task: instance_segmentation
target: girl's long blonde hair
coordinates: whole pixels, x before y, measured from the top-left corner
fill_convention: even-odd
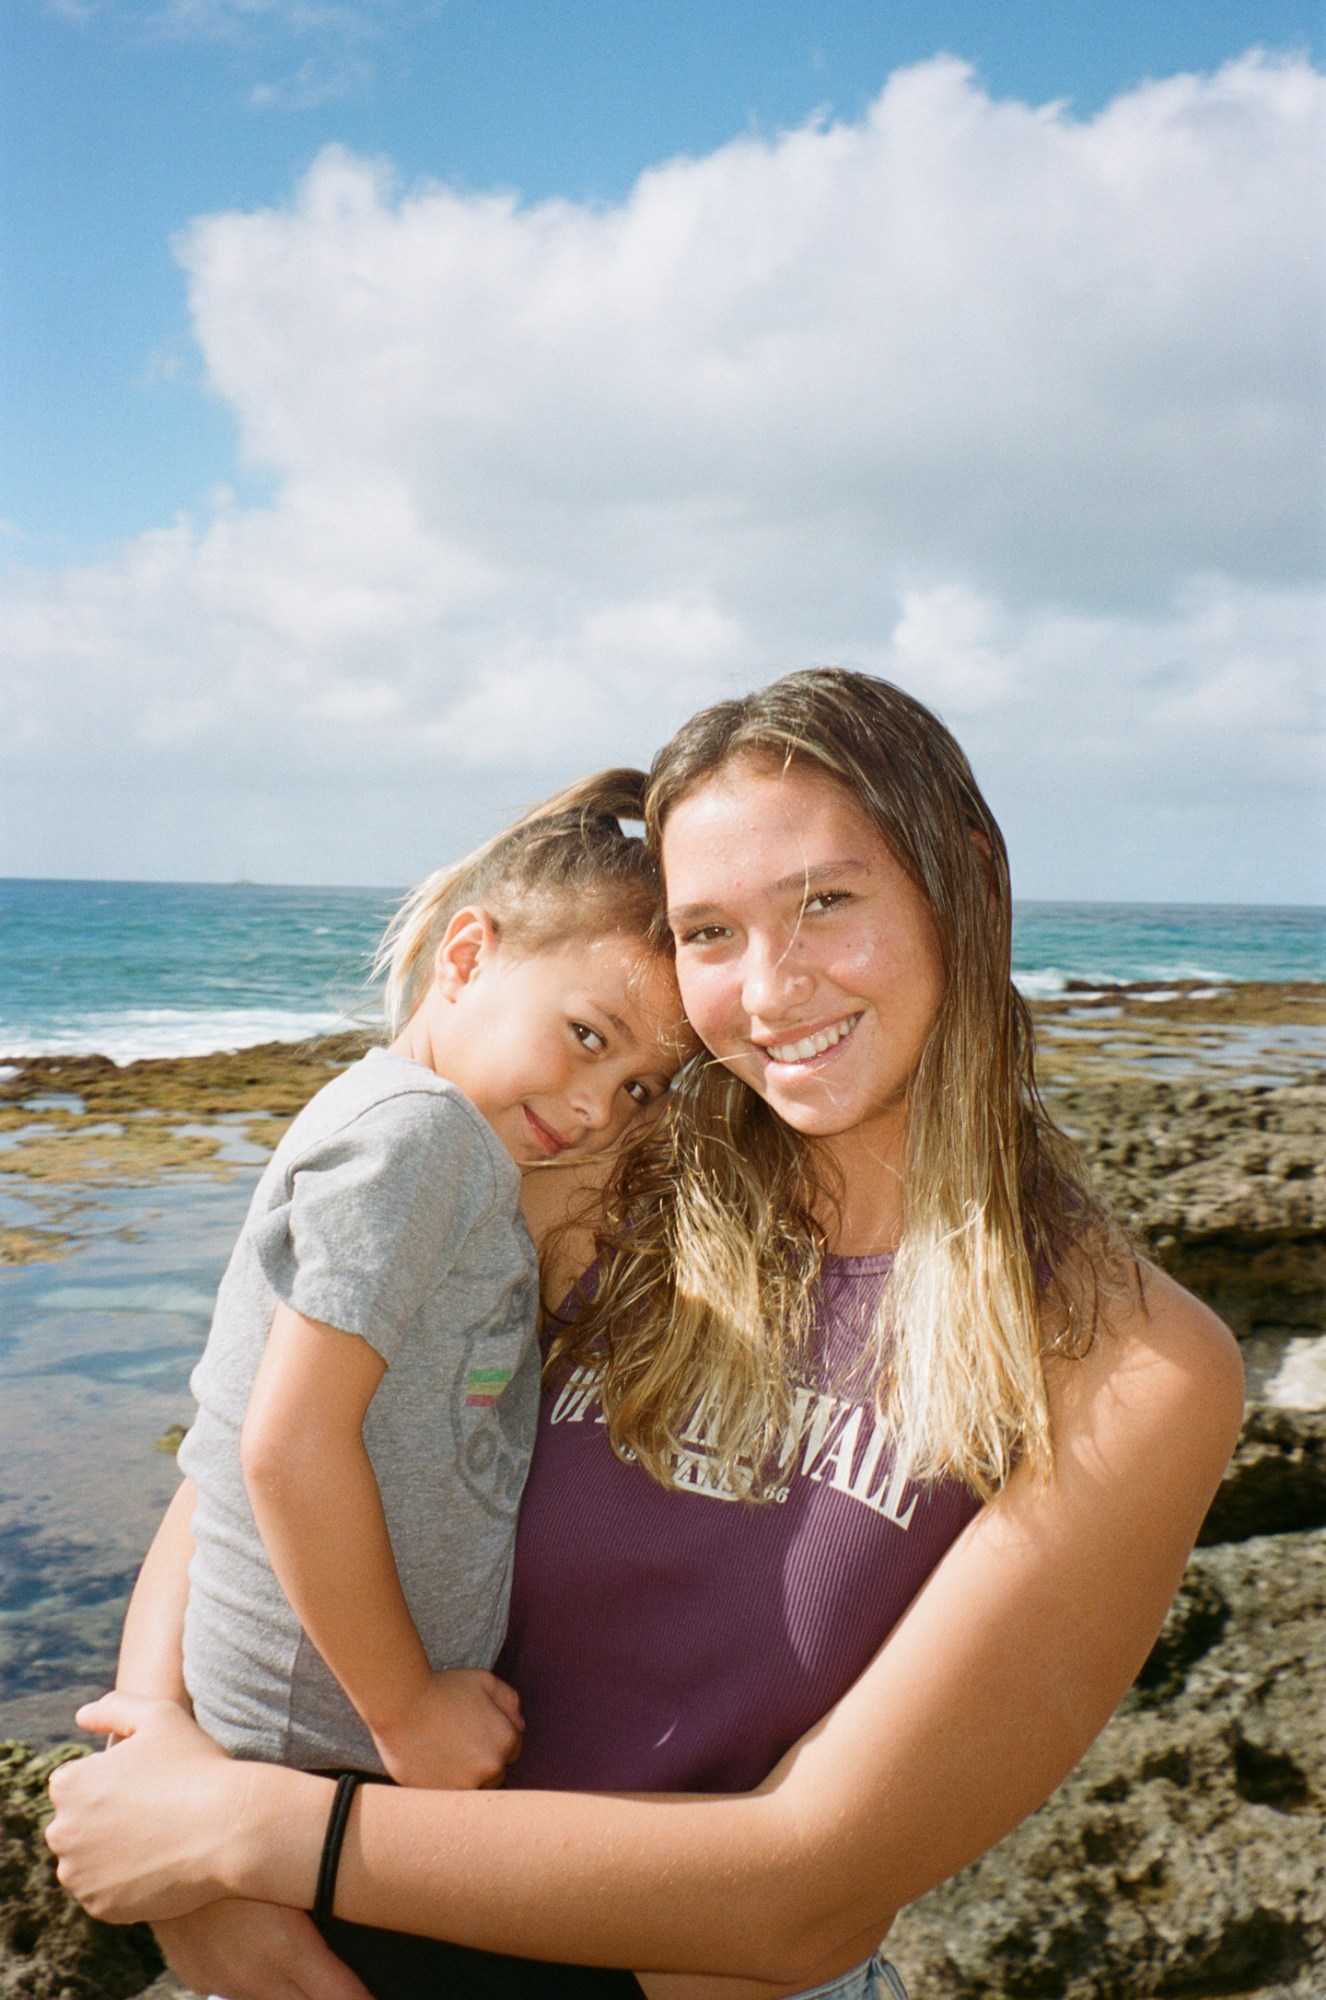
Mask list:
[[[400,905],[376,953],[372,977],[383,980],[383,1006],[388,1039],[398,1034],[417,1008],[432,976],[435,955],[453,915],[470,904],[485,910],[501,938],[522,952],[620,930],[635,934],[659,951],[661,889],[656,860],[642,837],[628,832],[621,822],[643,821],[646,777],[642,771],[617,767],[578,781],[540,803],[465,858],[431,873]]]
[[[1022,1456],[1044,1471],[1052,1460],[1044,1365],[1050,1352],[1081,1353],[1093,1337],[1098,1277],[1128,1265],[1127,1248],[1089,1189],[1073,1147],[1048,1117],[1035,1086],[1031,1018],[1011,979],[1011,902],[1006,846],[959,746],[935,716],[902,690],[862,674],[824,669],[791,675],[752,696],[715,705],[689,721],[655,759],[645,804],[647,837],[656,856],[669,814],[685,796],[735,762],[825,772],[843,787],[928,901],[942,952],[945,990],[909,1090],[903,1238],[863,1345],[861,1368],[912,1478],[952,1475],[988,1498]],[[595,1299],[555,1342],[554,1362],[593,1361],[613,1444],[665,1481],[700,1415],[708,1448],[737,1492],[756,1498],[776,1480],[810,1335],[832,1197],[811,1147],[713,1059],[693,1062],[675,1085],[667,1114],[630,1149],[609,1192]]]

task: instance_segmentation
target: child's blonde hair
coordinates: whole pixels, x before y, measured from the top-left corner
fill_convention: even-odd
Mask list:
[[[638,936],[657,953],[667,948],[660,921],[660,880],[656,863],[643,838],[628,832],[622,822],[643,821],[646,777],[642,771],[618,767],[578,781],[538,805],[462,860],[434,872],[404,900],[383,937],[374,961],[373,976],[382,979],[387,1037],[396,1036],[415,1012],[430,982],[436,951],[454,914],[471,904],[486,911],[500,939],[523,952],[620,931]]]
[[[1048,1350],[1079,1354],[1093,1337],[1097,1273],[1128,1268],[1127,1250],[1087,1185],[1073,1148],[1046,1114],[1035,1086],[1031,1018],[1011,979],[1011,898],[1005,844],[960,748],[937,717],[900,689],[861,674],[825,668],[789,676],[747,698],[715,704],[685,724],[654,762],[646,804],[648,838],[657,854],[669,813],[692,791],[733,765],[816,771],[841,786],[928,901],[942,953],[945,991],[910,1088],[903,1238],[872,1326],[863,1329],[862,1369],[912,1476],[954,1475],[984,1497],[998,1489],[1020,1456],[1045,1469],[1052,1457],[1044,1370]],[[665,1482],[701,1410],[708,1444],[736,1491],[757,1497],[777,1474],[806,1353],[834,1188],[825,1186],[813,1149],[719,1062],[700,1060],[677,1078],[667,1114],[628,1151],[610,1194],[599,1244],[602,1278],[589,1309],[559,1336],[556,1355],[600,1367],[600,1395],[613,1443]]]

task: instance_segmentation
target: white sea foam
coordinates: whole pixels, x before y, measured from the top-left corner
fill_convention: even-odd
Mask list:
[[[1176,965],[1170,965],[1146,975],[1148,980],[1163,979],[1169,981],[1198,982],[1223,988],[1225,984],[1237,983],[1238,975],[1181,963]]]
[[[1203,998],[1236,981],[1238,976],[1183,964],[1170,963],[1162,966],[1123,968],[1083,967],[1066,972],[1054,966],[1013,972],[1013,984],[1027,999],[1046,999],[1063,995],[1072,980],[1082,991],[1108,990],[1121,985],[1167,983],[1165,990],[1158,989],[1140,997],[1155,1000],[1178,998],[1181,994],[1169,989],[1168,982],[1203,981]]]
[[[1068,975],[1054,968],[1046,968],[1027,972],[1019,971],[1013,973],[1013,982],[1018,991],[1027,999],[1052,998],[1066,991]]]
[[[144,1008],[84,1014],[75,1019],[35,1026],[0,1022],[0,1049],[6,1057],[54,1056],[100,1054],[121,1065],[140,1059],[201,1055],[271,1042],[294,1042],[349,1026],[344,1016],[327,1011],[298,1011],[276,1008],[244,1008],[201,1011]]]

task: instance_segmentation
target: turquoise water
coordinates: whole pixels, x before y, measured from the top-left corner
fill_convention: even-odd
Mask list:
[[[1029,902],[1015,905],[1014,970],[1019,986],[1032,997],[1053,995],[1073,980],[1091,985],[1146,981],[1197,980],[1204,982],[1326,980],[1326,910],[1320,907]]]
[[[104,1187],[80,1204],[70,1223],[78,1230],[78,1249],[65,1260],[0,1269],[0,1738],[13,1734],[39,1741],[68,1736],[74,1706],[111,1683],[119,1628],[137,1565],[178,1479],[173,1459],[154,1447],[165,1429],[192,1416],[187,1378],[203,1347],[215,1293],[257,1175],[252,1167],[224,1182],[187,1176],[154,1188]],[[0,1196],[0,1221],[29,1221],[22,1197]]]
[[[275,1040],[295,1040],[342,1024],[364,1002],[367,962],[401,892],[385,890],[0,879],[0,1054],[99,1052],[123,1062],[146,1056],[193,1054]]]
[[[342,1024],[366,1004],[365,975],[370,955],[400,893],[392,890],[0,879],[0,1055],[99,1051],[120,1061],[292,1039]],[[1015,974],[1031,996],[1061,992],[1070,980],[1102,985],[1120,981],[1326,979],[1326,909],[1027,902],[1016,911]]]

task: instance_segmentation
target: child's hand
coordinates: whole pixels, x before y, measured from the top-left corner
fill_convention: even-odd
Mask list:
[[[502,1783],[507,1767],[519,1757],[524,1726],[516,1691],[485,1670],[459,1669],[434,1673],[388,1731],[374,1730],[375,1741],[389,1776],[399,1784],[423,1788],[452,1789],[494,1788]]]

